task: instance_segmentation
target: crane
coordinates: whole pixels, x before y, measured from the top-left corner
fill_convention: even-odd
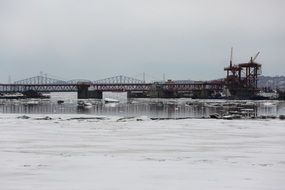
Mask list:
[[[232,67],[233,53],[233,46],[231,49],[230,63],[230,69]]]
[[[260,53],[259,51],[254,57],[255,58],[251,57],[250,62],[251,63],[252,63],[256,60]]]

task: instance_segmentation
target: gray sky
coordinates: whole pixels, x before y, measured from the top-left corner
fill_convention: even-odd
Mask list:
[[[257,61],[263,64],[263,75],[285,75],[285,0],[162,0],[45,0],[0,0],[0,81],[7,82],[9,74],[14,81],[36,75],[41,71],[66,79],[84,78],[93,80],[121,74],[138,77],[142,77],[141,73],[145,72],[154,79],[161,79],[163,74],[166,73],[167,78],[204,80],[224,77],[223,67],[229,63],[230,46],[234,46],[234,62],[246,62],[259,51],[262,51]]]

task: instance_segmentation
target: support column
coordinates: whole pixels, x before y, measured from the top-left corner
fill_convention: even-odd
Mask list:
[[[94,90],[92,91],[88,91],[88,97],[91,98],[98,99],[102,99],[103,97],[103,92],[102,91]]]
[[[78,85],[77,88],[78,88],[77,97],[79,99],[88,99],[88,89],[90,86],[91,85],[82,84],[80,85]]]
[[[160,98],[178,98],[178,94],[177,91],[169,91],[165,90],[163,91],[162,92]]]
[[[133,98],[133,95],[131,91],[127,91],[127,99]]]
[[[146,91],[142,91],[138,92],[127,91],[127,96],[128,100],[130,98],[148,98],[147,93]]]

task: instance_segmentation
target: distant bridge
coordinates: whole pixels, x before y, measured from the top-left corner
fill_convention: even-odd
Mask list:
[[[83,83],[71,84],[65,83],[67,84],[0,84],[0,93],[5,93],[22,92],[30,90],[41,92],[72,92],[77,91],[79,86],[87,86],[92,88],[92,90],[107,91],[146,91],[151,90],[153,86],[157,86],[155,83],[149,83],[127,84],[109,84]],[[189,84],[179,83],[165,83],[157,85],[161,87],[161,89],[165,90],[174,91],[186,91],[207,89],[210,90],[221,90],[223,85],[222,83],[218,82],[204,82],[202,83],[193,83]]]
[[[30,91],[30,90],[44,93],[49,92],[78,92],[78,98],[102,98],[102,92],[108,91],[115,92],[127,92],[131,93],[134,92],[138,93],[139,92],[143,94],[151,92],[156,92],[153,94],[159,94],[156,96],[161,96],[161,94],[168,94],[171,98],[172,94],[183,92],[190,92],[199,91],[204,92],[221,91],[224,85],[222,81],[198,82],[189,81],[184,83],[180,82],[170,81],[157,83],[157,82],[150,83],[146,83],[143,81],[129,77],[119,75],[115,77],[108,78],[92,82],[88,80],[81,80],[83,79],[76,80],[66,81],[49,78],[41,76],[32,77],[24,80],[18,81],[12,84],[0,84],[0,93],[12,93]]]
[[[104,84],[138,84],[145,83],[144,81],[134,78],[121,75],[116,76],[98,80],[92,82],[91,80],[82,79],[78,79],[68,80],[67,81],[58,79],[51,78],[46,76],[45,76],[40,75],[36,76],[28,78],[21,80],[15,81],[14,84],[25,84],[29,85],[34,84],[70,84],[85,83]]]

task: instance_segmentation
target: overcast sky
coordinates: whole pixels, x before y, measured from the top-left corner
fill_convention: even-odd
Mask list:
[[[234,46],[234,63],[246,62],[259,51],[262,51],[257,61],[263,64],[263,75],[285,75],[285,0],[279,0],[0,0],[0,81],[7,82],[9,74],[13,81],[36,75],[41,71],[66,79],[77,79],[81,78],[94,80],[121,74],[140,78],[145,71],[149,79],[161,79],[164,72],[167,78],[178,79],[187,79],[204,80],[224,77],[223,67],[229,64],[230,48]]]

